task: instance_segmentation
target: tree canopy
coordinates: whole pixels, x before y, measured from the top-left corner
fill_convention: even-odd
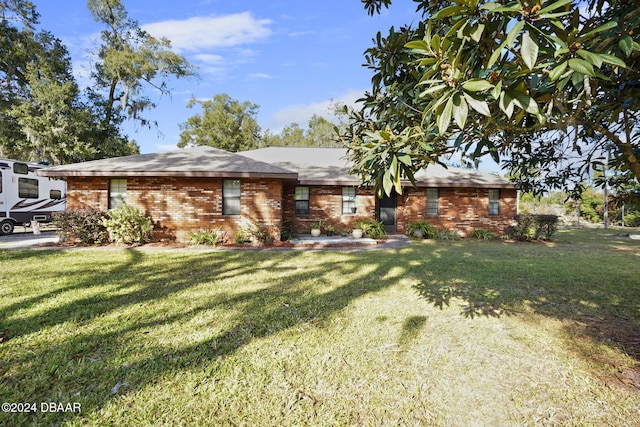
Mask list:
[[[260,128],[256,119],[259,106],[248,101],[242,102],[232,99],[228,94],[216,94],[213,99],[200,100],[193,97],[188,104],[188,108],[199,106],[202,110],[202,114],[196,114],[180,125],[181,131],[178,147],[206,145],[234,152],[258,148],[260,144]]]
[[[611,163],[629,183],[640,179],[640,136],[637,125],[640,105],[639,45],[640,0],[592,0],[585,2],[566,0],[497,0],[415,0],[419,17],[413,25],[390,30],[386,37],[379,33],[365,55],[367,66],[373,70],[372,89],[362,100],[363,109],[351,112],[350,128],[343,136],[355,166],[353,170],[381,193],[400,192],[402,179],[412,180],[415,172],[456,152],[473,161],[488,154],[504,165],[524,189],[538,191],[553,188],[563,188],[577,191],[593,166],[604,162],[610,152]],[[374,14],[391,5],[392,0],[362,0],[368,12]]]

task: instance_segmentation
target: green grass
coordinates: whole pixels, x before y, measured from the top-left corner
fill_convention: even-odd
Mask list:
[[[0,413],[0,425],[177,425],[316,426],[339,425],[591,425],[632,426],[640,424],[640,391],[634,381],[640,355],[640,240],[612,236],[613,230],[560,231],[554,243],[519,243],[496,241],[419,241],[404,249],[381,251],[147,251],[143,249],[104,249],[57,251],[0,251],[0,402],[36,402],[37,414]],[[81,413],[40,413],[40,402],[81,403]]]

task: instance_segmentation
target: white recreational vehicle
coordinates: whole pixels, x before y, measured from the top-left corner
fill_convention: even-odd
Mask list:
[[[11,234],[17,224],[29,224],[33,221],[46,222],[50,221],[54,212],[61,211],[66,208],[66,181],[36,175],[34,171],[47,167],[41,164],[29,163],[4,159],[0,159],[0,234]]]

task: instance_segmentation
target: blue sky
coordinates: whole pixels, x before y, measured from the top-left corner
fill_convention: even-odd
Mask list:
[[[143,153],[156,152],[174,148],[179,139],[179,124],[201,111],[185,107],[191,97],[210,98],[219,93],[225,93],[239,101],[249,101],[259,105],[258,121],[262,129],[278,132],[286,125],[294,122],[304,126],[314,113],[329,118],[329,106],[332,99],[350,104],[370,88],[371,72],[363,66],[365,50],[372,46],[372,39],[378,31],[387,32],[390,27],[406,25],[416,19],[415,4],[410,0],[395,0],[390,9],[378,16],[370,17],[359,0],[282,0],[278,1],[242,0],[184,0],[180,1],[122,0],[130,18],[138,21],[141,27],[156,37],[165,36],[171,40],[174,49],[199,68],[200,79],[172,80],[169,85],[172,91],[172,97],[161,97],[150,89],[147,93],[159,106],[148,112],[147,117],[158,122],[158,128],[152,130],[136,129],[129,123],[125,131],[137,141]],[[66,44],[74,63],[74,72],[80,84],[86,84],[91,60],[90,51],[98,45],[101,27],[89,14],[85,0],[65,0],[63,8],[60,2],[48,0],[33,0],[40,15],[41,28],[50,31]]]

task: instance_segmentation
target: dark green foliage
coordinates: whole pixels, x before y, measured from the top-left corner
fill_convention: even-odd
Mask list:
[[[439,240],[460,240],[461,238],[457,230],[453,229],[446,229],[442,230],[438,230],[436,238]]]
[[[637,211],[630,212],[626,214],[625,214],[624,218],[625,222],[625,226],[632,227],[640,227],[640,210],[635,210]]]
[[[478,228],[480,229],[475,229],[470,233],[470,237],[475,238],[481,240],[494,240],[496,237],[495,233],[489,229],[484,229]]]
[[[372,219],[360,219],[354,223],[354,227],[362,229],[363,233],[368,237],[374,239],[383,239],[386,235],[383,224],[379,221]]]
[[[517,223],[515,226],[509,227],[508,236],[517,240],[551,240],[551,239],[557,230],[558,218],[556,215],[544,215],[522,214],[514,217]]]
[[[52,222],[56,225],[58,234],[61,242],[77,242],[86,245],[102,244],[108,241],[108,233],[102,222],[106,216],[105,212],[94,209],[88,209],[84,210],[69,210],[55,214]]]
[[[108,232],[110,240],[116,243],[123,244],[141,244],[146,243],[152,240],[152,233],[153,225],[151,219],[145,216],[141,210],[127,205],[123,205],[110,211],[102,221]]]
[[[196,232],[190,232],[190,241],[195,244],[200,245],[216,246],[224,242],[224,232],[219,229],[211,229],[209,230],[200,230]]]
[[[432,239],[436,238],[438,233],[436,229],[426,221],[422,220],[423,221],[413,222],[409,224],[408,233],[409,237],[415,238]]]

